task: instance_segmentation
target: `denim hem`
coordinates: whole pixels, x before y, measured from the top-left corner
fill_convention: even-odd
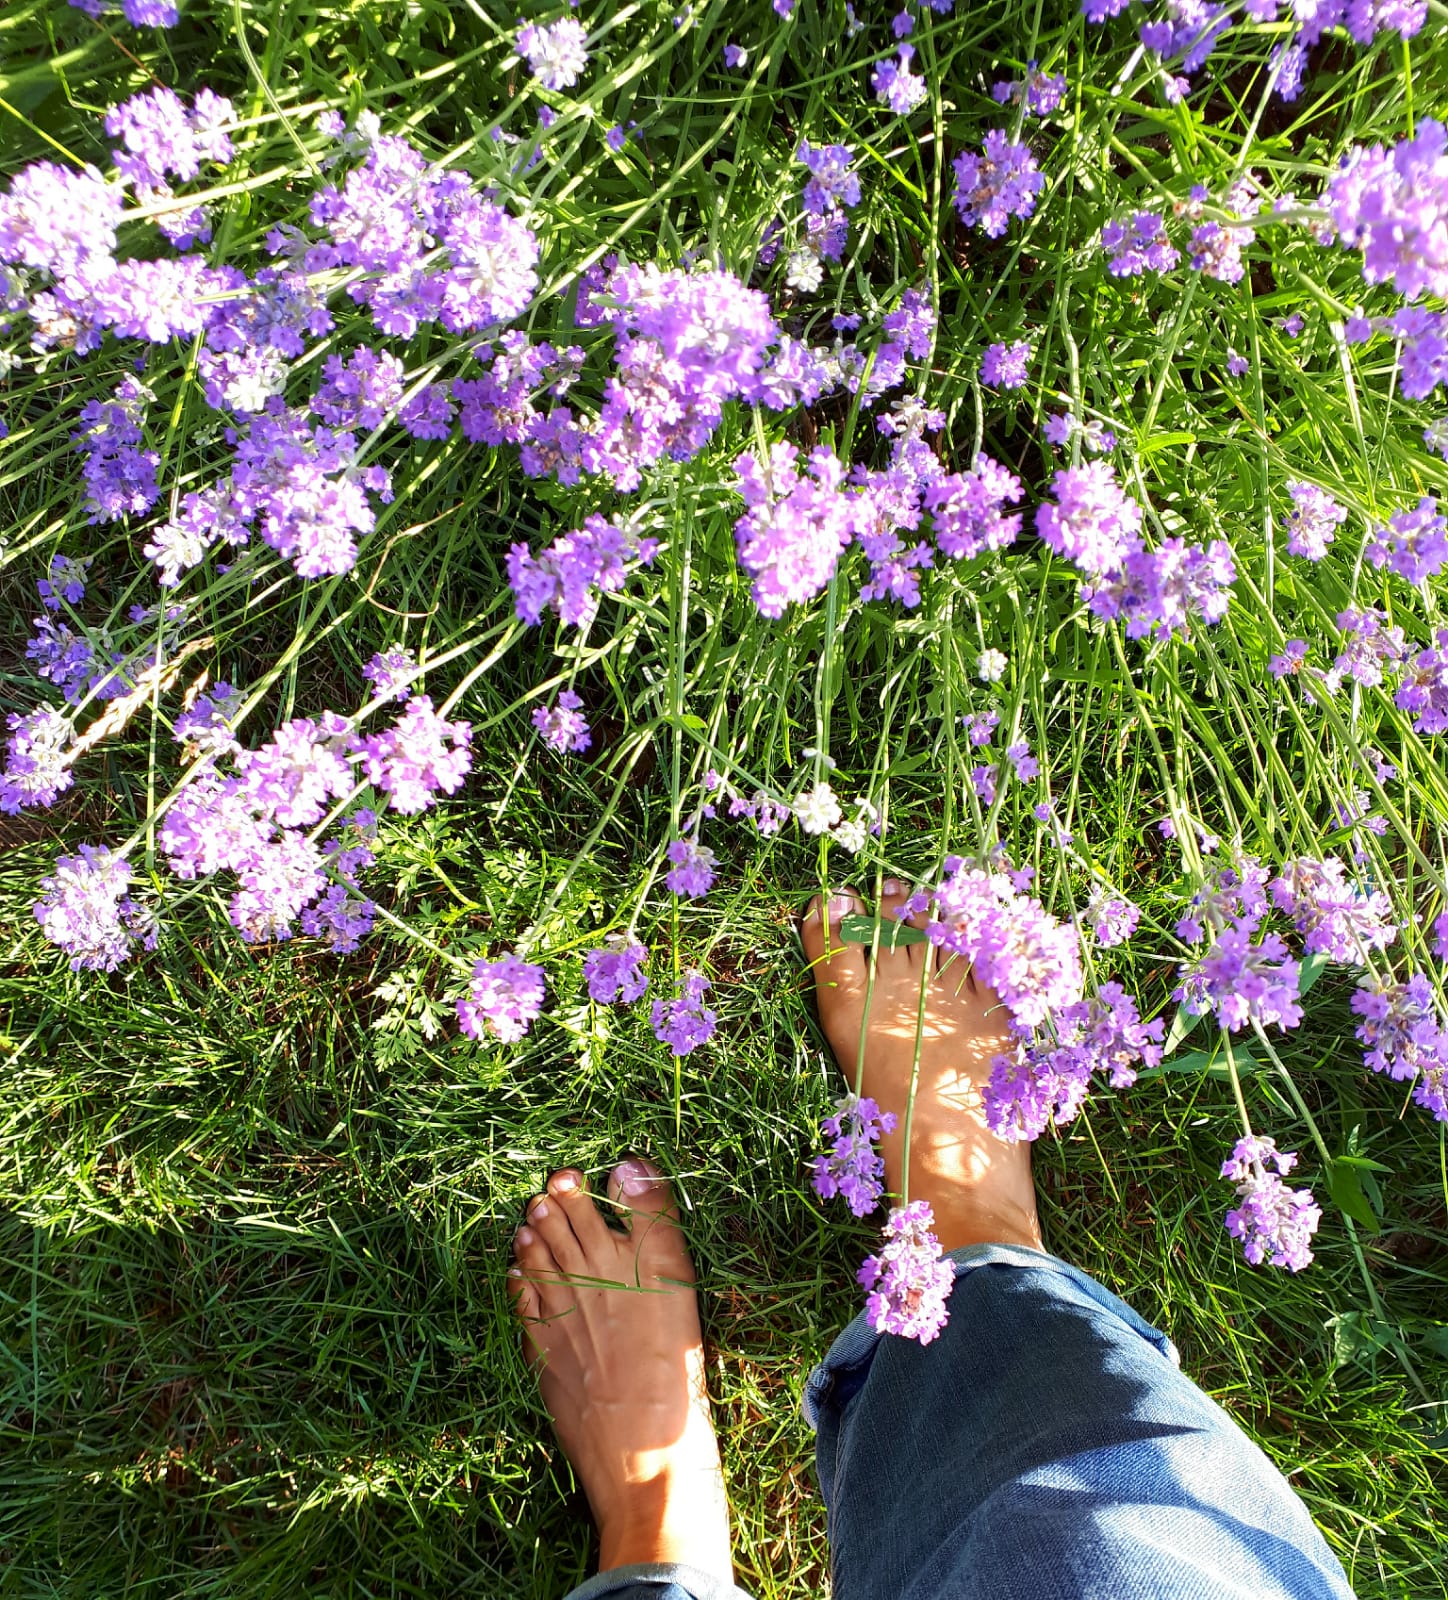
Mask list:
[[[563,1600],[603,1600],[610,1596],[633,1596],[654,1588],[662,1590],[673,1584],[696,1600],[753,1600],[746,1592],[715,1574],[680,1563],[647,1563],[613,1568],[599,1573],[568,1593]]]
[[[957,1281],[978,1266],[1003,1265],[1054,1273],[1069,1279],[1099,1305],[1169,1358],[1174,1366],[1180,1367],[1179,1351],[1169,1337],[1145,1321],[1137,1312],[1085,1272],[1049,1253],[1024,1246],[988,1243],[962,1247],[946,1254]],[[803,1414],[812,1428],[817,1428],[819,1406],[832,1387],[837,1373],[867,1365],[881,1339],[893,1336],[875,1332],[862,1312],[839,1334],[822,1362],[810,1372],[801,1399]]]

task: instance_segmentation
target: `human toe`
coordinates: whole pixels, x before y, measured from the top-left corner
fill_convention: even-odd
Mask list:
[[[554,1173],[548,1180],[547,1197],[550,1208],[556,1204],[567,1219],[575,1238],[586,1257],[599,1259],[612,1249],[615,1237],[600,1212],[590,1191],[584,1174],[576,1169],[566,1168]]]
[[[654,1267],[671,1277],[693,1277],[679,1222],[679,1211],[672,1187],[655,1166],[644,1158],[633,1157],[619,1164],[609,1176],[608,1192],[629,1231],[641,1258],[647,1253]]]
[[[587,1272],[587,1261],[585,1252],[560,1201],[549,1192],[533,1197],[527,1209],[527,1227],[544,1241],[558,1272],[567,1275]]]
[[[813,973],[817,990],[821,996],[829,992],[849,994],[858,989],[862,991],[866,978],[866,959],[862,945],[844,942],[840,925],[846,915],[866,915],[865,902],[850,889],[827,896],[814,896],[801,922],[801,937],[806,957]]]

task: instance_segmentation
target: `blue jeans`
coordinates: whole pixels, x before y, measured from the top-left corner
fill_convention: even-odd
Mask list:
[[[1041,1251],[985,1244],[955,1251],[949,1324],[930,1346],[874,1334],[859,1317],[842,1333],[807,1383],[803,1407],[816,1432],[818,1477],[828,1511],[834,1600],[1352,1600],[1344,1573],[1287,1481],[1223,1411],[1180,1372],[1172,1342],[1086,1274]],[[673,1565],[612,1569],[572,1591],[571,1600],[749,1600],[735,1585],[690,1568]]]

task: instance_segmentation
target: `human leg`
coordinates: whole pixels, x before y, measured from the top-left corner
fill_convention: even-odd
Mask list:
[[[977,1088],[1003,1038],[992,996],[921,944],[881,951],[865,1008],[869,964],[863,946],[841,947],[837,921],[860,902],[841,896],[825,911],[816,903],[802,930],[816,979],[822,1024],[851,1084],[864,1037],[863,1092],[901,1120],[882,1146],[888,1187],[900,1193],[904,1163],[903,1130],[923,984],[925,1002],[910,1156],[910,1197],[930,1201],[957,1275],[946,1329],[929,1347],[872,1332],[861,1318],[845,1331],[809,1384],[805,1407],[817,1426],[819,1475],[829,1510],[835,1599],[1092,1600],[1344,1600],[1350,1593],[1343,1574],[1290,1486],[1230,1418],[1178,1370],[1170,1343],[1094,1280],[1041,1251],[1027,1147],[1005,1145],[986,1129]],[[892,885],[884,911],[899,905],[904,889]]]

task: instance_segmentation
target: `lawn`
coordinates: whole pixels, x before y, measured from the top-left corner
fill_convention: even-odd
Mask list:
[[[1418,180],[1439,227],[1365,281],[1363,251],[1328,237],[1320,196],[1347,151],[1426,137],[1448,106],[1448,12],[1435,1],[1412,36],[1328,31],[1285,100],[1290,16],[1235,20],[1186,85],[1172,85],[1200,18],[1160,57],[1137,40],[1158,4],[1090,23],[1069,0],[914,13],[903,63],[887,6],[580,3],[588,62],[555,90],[518,54],[516,12],[491,0],[190,0],[174,27],[134,26],[115,8],[13,0],[0,23],[0,555],[0,714],[64,723],[63,779],[38,804],[14,719],[0,844],[0,1592],[22,1596],[560,1596],[590,1571],[592,1530],[519,1353],[502,1281],[522,1205],[558,1164],[597,1173],[641,1150],[674,1174],[699,1275],[741,1583],[766,1600],[827,1592],[825,1530],[799,1398],[806,1373],[861,1303],[854,1272],[879,1232],[811,1189],[819,1124],[844,1090],[813,1015],[796,917],[820,886],[940,883],[946,857],[1005,850],[1021,887],[1080,935],[1089,989],[1114,980],[1163,1028],[1163,1061],[1043,1130],[1034,1151],[1048,1242],[1173,1335],[1187,1368],[1289,1474],[1364,1598],[1448,1597],[1440,1545],[1448,1460],[1448,1126],[1422,1100],[1441,1077],[1448,802],[1431,653],[1448,615],[1448,530],[1389,522],[1448,490],[1439,417],[1448,166]],[[184,857],[177,822],[218,759],[184,722],[232,684],[226,727],[255,750],[290,719],[340,712],[373,742],[294,824],[373,858],[328,879],[366,934],[238,906],[239,869]],[[527,430],[601,415],[622,277],[599,283],[611,256],[673,272],[732,272],[815,361],[817,386],[714,381],[679,437],[647,452],[648,407],[568,471],[569,433]],[[209,212],[160,236],[169,196],[132,182],[118,257],[196,257],[193,279],[57,306],[36,248],[94,254],[52,189],[39,224],[15,208],[29,163],[113,173],[109,108],[161,86],[228,97],[227,139],[174,181]],[[1389,909],[1379,935],[1327,957],[1291,906],[1270,912],[1302,1022],[1223,1029],[1173,997],[1202,948],[1178,922],[1223,870],[1328,856]],[[875,527],[854,526],[802,577],[748,547],[736,460],[786,441],[874,471]],[[487,246],[425,306],[312,197],[372,170],[381,134],[413,146],[434,252],[472,187]],[[1104,462],[1135,507],[1147,549],[1232,547],[1172,624],[1134,628],[1130,581],[1049,538],[1036,510],[1067,499],[1056,475]],[[1222,1223],[1235,1194],[1219,1174],[1245,1118],[1298,1160],[1322,1213],[1304,1270],[1250,1264]],[[279,470],[244,453],[306,399],[343,443],[285,445],[328,480],[305,511],[264,509],[178,554],[190,495]],[[439,714],[467,724],[471,766],[409,803],[365,666],[403,646]],[[952,545],[946,511],[884,477],[902,438],[966,478],[980,451],[1020,481],[992,514],[1023,513],[1021,531]],[[1422,1073],[1370,1071],[1355,1034],[1363,975],[1430,986]],[[57,860],[86,844],[126,854],[134,903],[101,948],[55,916]],[[547,973],[543,1011],[517,1040],[463,1008],[475,966],[515,952]],[[955,165],[997,128],[1031,150],[1040,190],[997,220]],[[595,515],[622,533],[616,568],[575,614],[541,551]],[[590,999],[581,958],[615,932],[648,945],[648,998],[627,1006]],[[713,1037],[677,1056],[650,1017],[692,970],[708,977]],[[860,190],[810,217],[799,143],[845,146]],[[1149,210],[1174,251],[1142,272],[1109,271],[1102,230]],[[1313,485],[1343,511],[1325,551],[1303,556],[1289,483]],[[1130,897],[1141,922],[1120,944],[1091,935],[1092,889]],[[671,842],[714,852],[708,893],[672,892]],[[554,749],[534,720],[575,693],[588,748]],[[371,346],[399,361],[394,388],[370,412],[354,350]],[[1022,384],[981,376],[987,345],[1030,344]],[[828,782],[845,816],[814,834],[789,809]],[[556,350],[495,358],[502,323]],[[929,313],[914,344],[897,319],[909,291]],[[542,564],[532,617],[515,546]],[[701,319],[744,293],[711,278]],[[437,404],[432,431],[406,424],[413,401]]]

